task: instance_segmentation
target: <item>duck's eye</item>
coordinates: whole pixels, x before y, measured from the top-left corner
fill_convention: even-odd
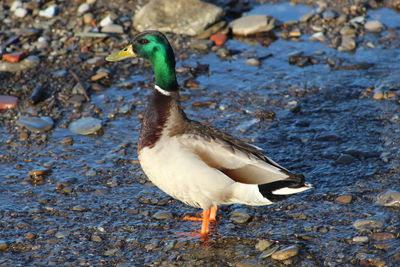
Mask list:
[[[150,43],[150,41],[146,39],[140,39],[138,42],[141,44],[146,44]]]

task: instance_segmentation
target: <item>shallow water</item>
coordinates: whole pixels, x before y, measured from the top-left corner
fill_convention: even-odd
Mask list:
[[[138,73],[136,66],[125,82],[129,89],[115,86],[103,91],[93,93],[91,102],[103,110],[104,134],[97,136],[77,136],[65,129],[57,128],[51,133],[47,145],[5,144],[11,129],[0,129],[3,153],[13,160],[0,162],[0,216],[3,229],[0,239],[9,242],[17,256],[7,254],[0,262],[13,262],[22,265],[29,263],[31,257],[39,257],[42,264],[65,258],[71,262],[114,264],[119,262],[157,265],[164,261],[175,261],[190,265],[196,261],[234,264],[239,262],[273,266],[273,260],[261,258],[254,246],[258,239],[270,239],[285,244],[296,244],[301,248],[300,261],[303,266],[338,265],[355,260],[357,253],[365,252],[368,257],[384,259],[391,264],[386,251],[393,251],[400,244],[398,238],[385,242],[386,250],[375,249],[373,241],[367,245],[351,245],[348,240],[360,234],[351,226],[355,220],[372,216],[383,218],[386,232],[400,224],[398,210],[375,206],[373,201],[377,194],[389,188],[400,190],[398,175],[399,128],[398,107],[395,100],[378,101],[363,95],[368,87],[382,87],[398,91],[400,87],[400,48],[384,48],[378,44],[374,49],[360,47],[355,54],[341,53],[323,44],[309,41],[291,42],[278,39],[268,47],[254,46],[234,40],[227,41],[227,48],[241,51],[231,59],[222,61],[213,53],[203,55],[193,54],[178,63],[178,67],[209,63],[210,74],[200,74],[196,79],[203,90],[186,89],[182,92],[184,109],[191,118],[211,123],[217,127],[264,149],[266,154],[292,171],[304,174],[309,182],[315,185],[314,189],[269,207],[241,207],[252,217],[248,224],[237,224],[229,221],[229,214],[240,205],[222,207],[219,213],[221,220],[207,243],[201,243],[195,238],[177,233],[189,233],[200,225],[179,221],[184,214],[194,213],[194,209],[170,198],[148,182],[137,163],[136,144],[140,122],[138,115],[143,113],[150,90],[139,83],[153,78],[150,68]],[[318,56],[320,63],[302,68],[289,64],[288,55],[295,51],[303,51],[307,56],[322,50],[324,55]],[[26,180],[29,171],[47,165],[51,165],[52,172],[46,179],[44,185],[33,186]],[[369,69],[333,70],[323,61],[328,57],[344,59],[343,65],[354,65],[362,62],[374,64]],[[112,120],[105,116],[124,104],[134,104],[134,110],[126,115],[119,114]],[[276,115],[274,122],[256,119],[256,111],[273,111]],[[334,197],[349,192],[353,197],[352,203],[345,205],[335,202]],[[250,57],[265,57],[259,67],[245,65],[245,60]],[[172,218],[159,221],[151,216],[159,211],[172,212]],[[59,142],[68,136],[73,136],[73,146],[63,146]],[[38,238],[31,242],[22,237],[29,232],[37,233]],[[296,18],[309,8],[296,6]],[[273,15],[282,20],[297,19],[294,17],[279,17],[279,8]],[[214,104],[197,107],[192,104],[207,101]],[[53,230],[67,236],[58,238],[48,232]],[[93,241],[93,235],[99,236],[102,241]],[[71,188],[72,193],[65,193],[62,188]],[[180,74],[179,80],[186,78],[187,74]],[[42,259],[39,254],[50,256]]]
[[[304,15],[309,14],[312,10],[312,6],[305,5],[303,4],[299,4],[293,5],[287,2],[280,3],[268,3],[257,6],[247,13],[250,15],[273,15],[277,19],[283,22],[298,20]]]

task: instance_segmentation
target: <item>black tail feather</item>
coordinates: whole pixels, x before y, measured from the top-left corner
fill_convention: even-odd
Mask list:
[[[283,195],[273,194],[273,191],[283,188],[287,187],[290,188],[299,188],[305,186],[305,179],[304,175],[298,174],[291,174],[289,177],[284,180],[272,182],[270,183],[258,185],[259,190],[262,195],[269,200],[273,202],[281,201],[282,200],[286,199],[292,195]]]

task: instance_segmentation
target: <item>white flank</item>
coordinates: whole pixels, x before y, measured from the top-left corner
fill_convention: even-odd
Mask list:
[[[276,195],[287,195],[294,194],[305,191],[313,187],[311,186],[313,185],[307,184],[303,187],[297,188],[290,188],[286,187],[273,191],[272,193]]]
[[[163,89],[157,85],[155,83],[155,86],[154,86],[156,90],[157,90],[162,94],[168,96],[172,95],[171,94],[171,93]]]

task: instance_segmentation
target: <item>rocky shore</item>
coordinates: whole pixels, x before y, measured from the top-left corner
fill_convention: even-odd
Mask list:
[[[399,100],[400,90],[400,1],[386,1],[239,1],[219,0],[202,2],[197,0],[110,1],[98,0],[50,1],[15,1],[0,3],[0,221],[0,266],[249,266],[398,266],[400,262],[400,134]],[[181,220],[184,215],[194,214],[196,210],[170,198],[152,185],[139,168],[136,152],[136,143],[146,99],[153,82],[147,63],[139,59],[113,64],[105,62],[104,57],[114,50],[121,48],[138,32],[150,28],[166,31],[177,56],[178,79],[182,87],[182,102],[191,118],[213,125],[264,149],[269,156],[283,165],[305,175],[316,189],[269,207],[227,206],[221,208],[219,221],[208,241],[201,242],[187,233],[198,226]]]

